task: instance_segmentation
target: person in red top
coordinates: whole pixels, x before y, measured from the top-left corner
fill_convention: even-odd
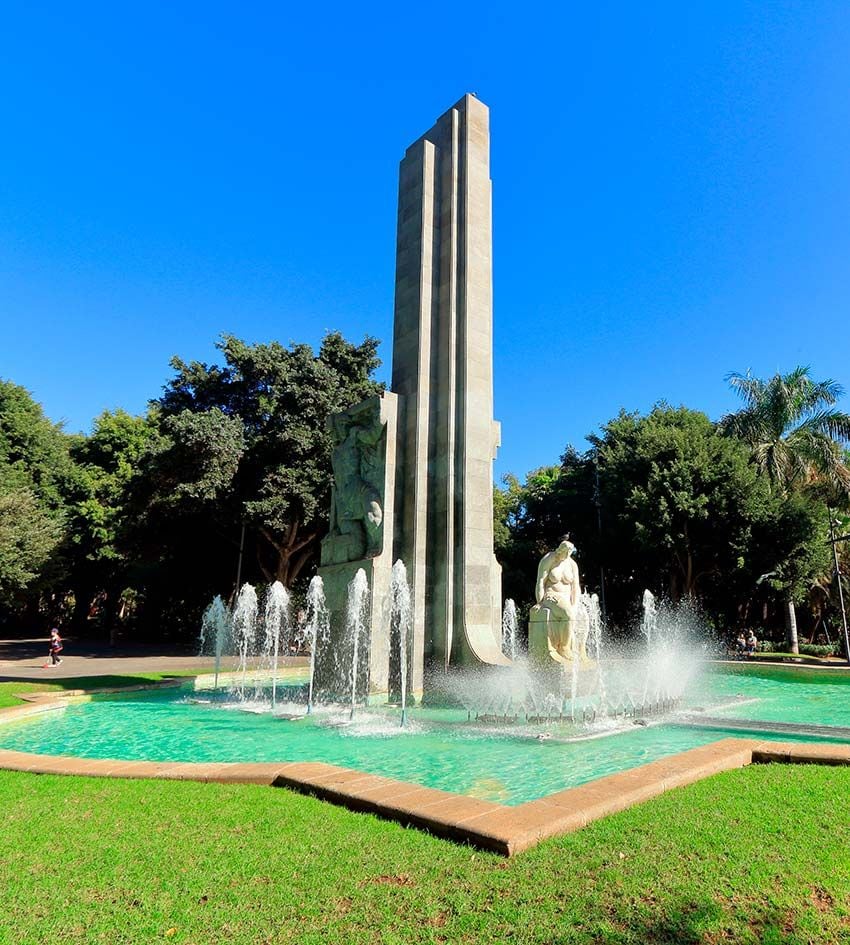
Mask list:
[[[50,660],[50,665],[62,664],[62,660],[59,654],[63,651],[63,643],[57,627],[55,627],[50,630],[49,656]]]

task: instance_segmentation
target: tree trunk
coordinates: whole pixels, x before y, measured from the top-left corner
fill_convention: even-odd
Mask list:
[[[93,598],[93,591],[87,586],[81,585],[73,588],[74,598],[74,606],[71,621],[71,625],[74,633],[78,635],[84,635],[87,631],[89,615]]]
[[[793,600],[789,598],[786,602],[785,621],[787,637],[790,652],[798,655],[799,651],[797,625],[795,607]]]
[[[318,535],[314,532],[304,534],[299,529],[298,519],[294,519],[281,541],[268,529],[264,527],[259,528],[259,537],[265,540],[265,545],[257,544],[257,561],[267,581],[278,580],[289,589],[306,563],[314,553]],[[268,559],[273,559],[269,564]]]
[[[103,626],[108,634],[109,647],[113,648],[117,646],[119,626],[118,621],[118,613],[120,602],[120,595],[121,591],[119,585],[109,585],[105,592],[105,597],[102,614]]]
[[[684,596],[691,598],[695,596],[695,587],[696,583],[693,556],[689,548],[687,554],[687,562],[684,583]]]

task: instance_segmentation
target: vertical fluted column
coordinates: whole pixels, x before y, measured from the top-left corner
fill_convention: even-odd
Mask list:
[[[489,161],[489,109],[473,96],[467,95],[406,151],[400,170],[392,390],[400,396],[400,458],[398,463],[395,536],[397,552],[405,561],[413,584],[413,688],[420,689],[423,667],[445,668],[453,663],[502,661],[500,643],[500,571],[493,555],[492,464],[498,442],[498,426],[493,420],[492,359],[492,236]]]

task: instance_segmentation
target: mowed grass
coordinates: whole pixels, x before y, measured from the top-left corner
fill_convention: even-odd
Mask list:
[[[0,708],[21,704],[17,694],[41,692],[60,692],[72,689],[82,689],[115,688],[153,683],[174,677],[192,677],[208,670],[189,670],[185,671],[151,672],[64,678],[47,682],[12,681],[0,682]]]
[[[252,786],[53,777],[0,771],[0,942],[7,943],[253,943],[575,943],[837,943],[850,941],[850,769],[769,764],[726,773],[671,793],[507,860],[279,789]]]

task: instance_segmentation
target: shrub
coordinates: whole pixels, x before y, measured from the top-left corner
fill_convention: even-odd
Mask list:
[[[799,648],[800,654],[809,656],[824,657],[839,655],[840,647],[839,643],[822,645],[816,644],[810,644],[800,643]]]

